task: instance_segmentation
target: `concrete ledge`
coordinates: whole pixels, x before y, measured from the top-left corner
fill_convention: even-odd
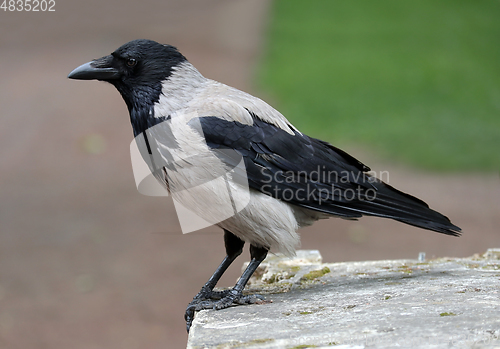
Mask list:
[[[249,291],[266,295],[266,299],[272,303],[234,307],[220,311],[207,310],[199,312],[196,316],[188,338],[187,349],[216,348],[334,348],[338,349],[355,348],[500,348],[500,249],[490,249],[487,253],[462,259],[444,258],[426,261],[408,260],[353,262],[322,264],[319,251],[299,251],[298,258],[290,260],[279,256],[272,256],[267,259],[249,287]]]

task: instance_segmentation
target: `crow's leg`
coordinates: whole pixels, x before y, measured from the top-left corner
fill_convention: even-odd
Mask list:
[[[214,309],[218,310],[226,308],[232,305],[233,303],[242,305],[245,304],[252,304],[264,299],[262,296],[254,295],[242,295],[242,291],[250,278],[257,268],[267,255],[268,249],[251,245],[250,247],[251,261],[233,288],[230,290],[218,293],[217,295],[209,299],[199,300],[191,302],[186,311],[185,320],[186,318],[188,332],[195,312],[204,309]]]
[[[235,303],[242,305],[243,304],[252,304],[260,300],[263,300],[263,297],[256,295],[251,295],[243,296],[242,292],[250,278],[257,268],[267,255],[268,249],[251,245],[250,247],[251,261],[235,285],[228,293],[225,297],[214,303],[211,308],[218,310],[226,308]]]
[[[226,252],[226,256],[214,273],[200,291],[193,299],[193,300],[188,306],[185,313],[185,317],[188,333],[193,319],[195,310],[199,310],[204,308],[197,309],[197,306],[203,301],[210,299],[221,299],[225,297],[229,291],[217,292],[213,290],[215,286],[223,274],[234,260],[242,253],[244,242],[229,231],[224,230],[224,240]]]

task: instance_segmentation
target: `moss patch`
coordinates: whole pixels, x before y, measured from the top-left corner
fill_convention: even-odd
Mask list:
[[[409,274],[413,273],[413,270],[407,265],[402,265],[398,267],[398,269],[399,271],[404,273]]]
[[[313,314],[313,312],[309,311],[303,311],[299,313],[302,315],[306,315]]]
[[[321,277],[330,272],[330,270],[328,267],[324,267],[323,269],[317,270],[312,271],[306,274],[301,278],[301,282],[310,281]]]

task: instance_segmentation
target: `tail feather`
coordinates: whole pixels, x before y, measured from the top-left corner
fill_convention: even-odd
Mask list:
[[[461,229],[453,224],[447,217],[436,211],[431,209],[425,202],[408,194],[404,193],[381,181],[377,181],[373,183],[376,193],[373,197],[350,203],[346,203],[352,209],[364,215],[383,217],[389,218],[414,226],[453,236],[460,236]]]

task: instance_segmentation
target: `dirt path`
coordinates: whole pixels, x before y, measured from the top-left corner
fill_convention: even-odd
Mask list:
[[[215,228],[182,236],[171,202],[166,199],[140,196],[135,189],[128,152],[132,136],[125,105],[116,91],[105,83],[69,81],[65,76],[77,65],[107,53],[128,40],[144,37],[176,45],[206,76],[249,91],[251,72],[258,56],[269,1],[196,0],[182,1],[101,2],[93,0],[69,4],[57,2],[54,13],[2,13],[0,37],[0,93],[0,263],[0,348],[181,348],[185,346],[186,336],[182,319],[184,308],[223,257],[222,234]],[[390,170],[390,184],[422,197],[465,229],[465,237],[456,239],[425,232],[384,220],[365,219],[356,223],[334,220],[325,221],[303,231],[303,248],[320,249],[326,261],[415,257],[421,250],[430,255],[466,256],[499,245],[500,179],[495,175],[434,176],[376,164],[360,154],[362,160],[377,170]],[[230,286],[238,275],[243,258],[221,282]]]

